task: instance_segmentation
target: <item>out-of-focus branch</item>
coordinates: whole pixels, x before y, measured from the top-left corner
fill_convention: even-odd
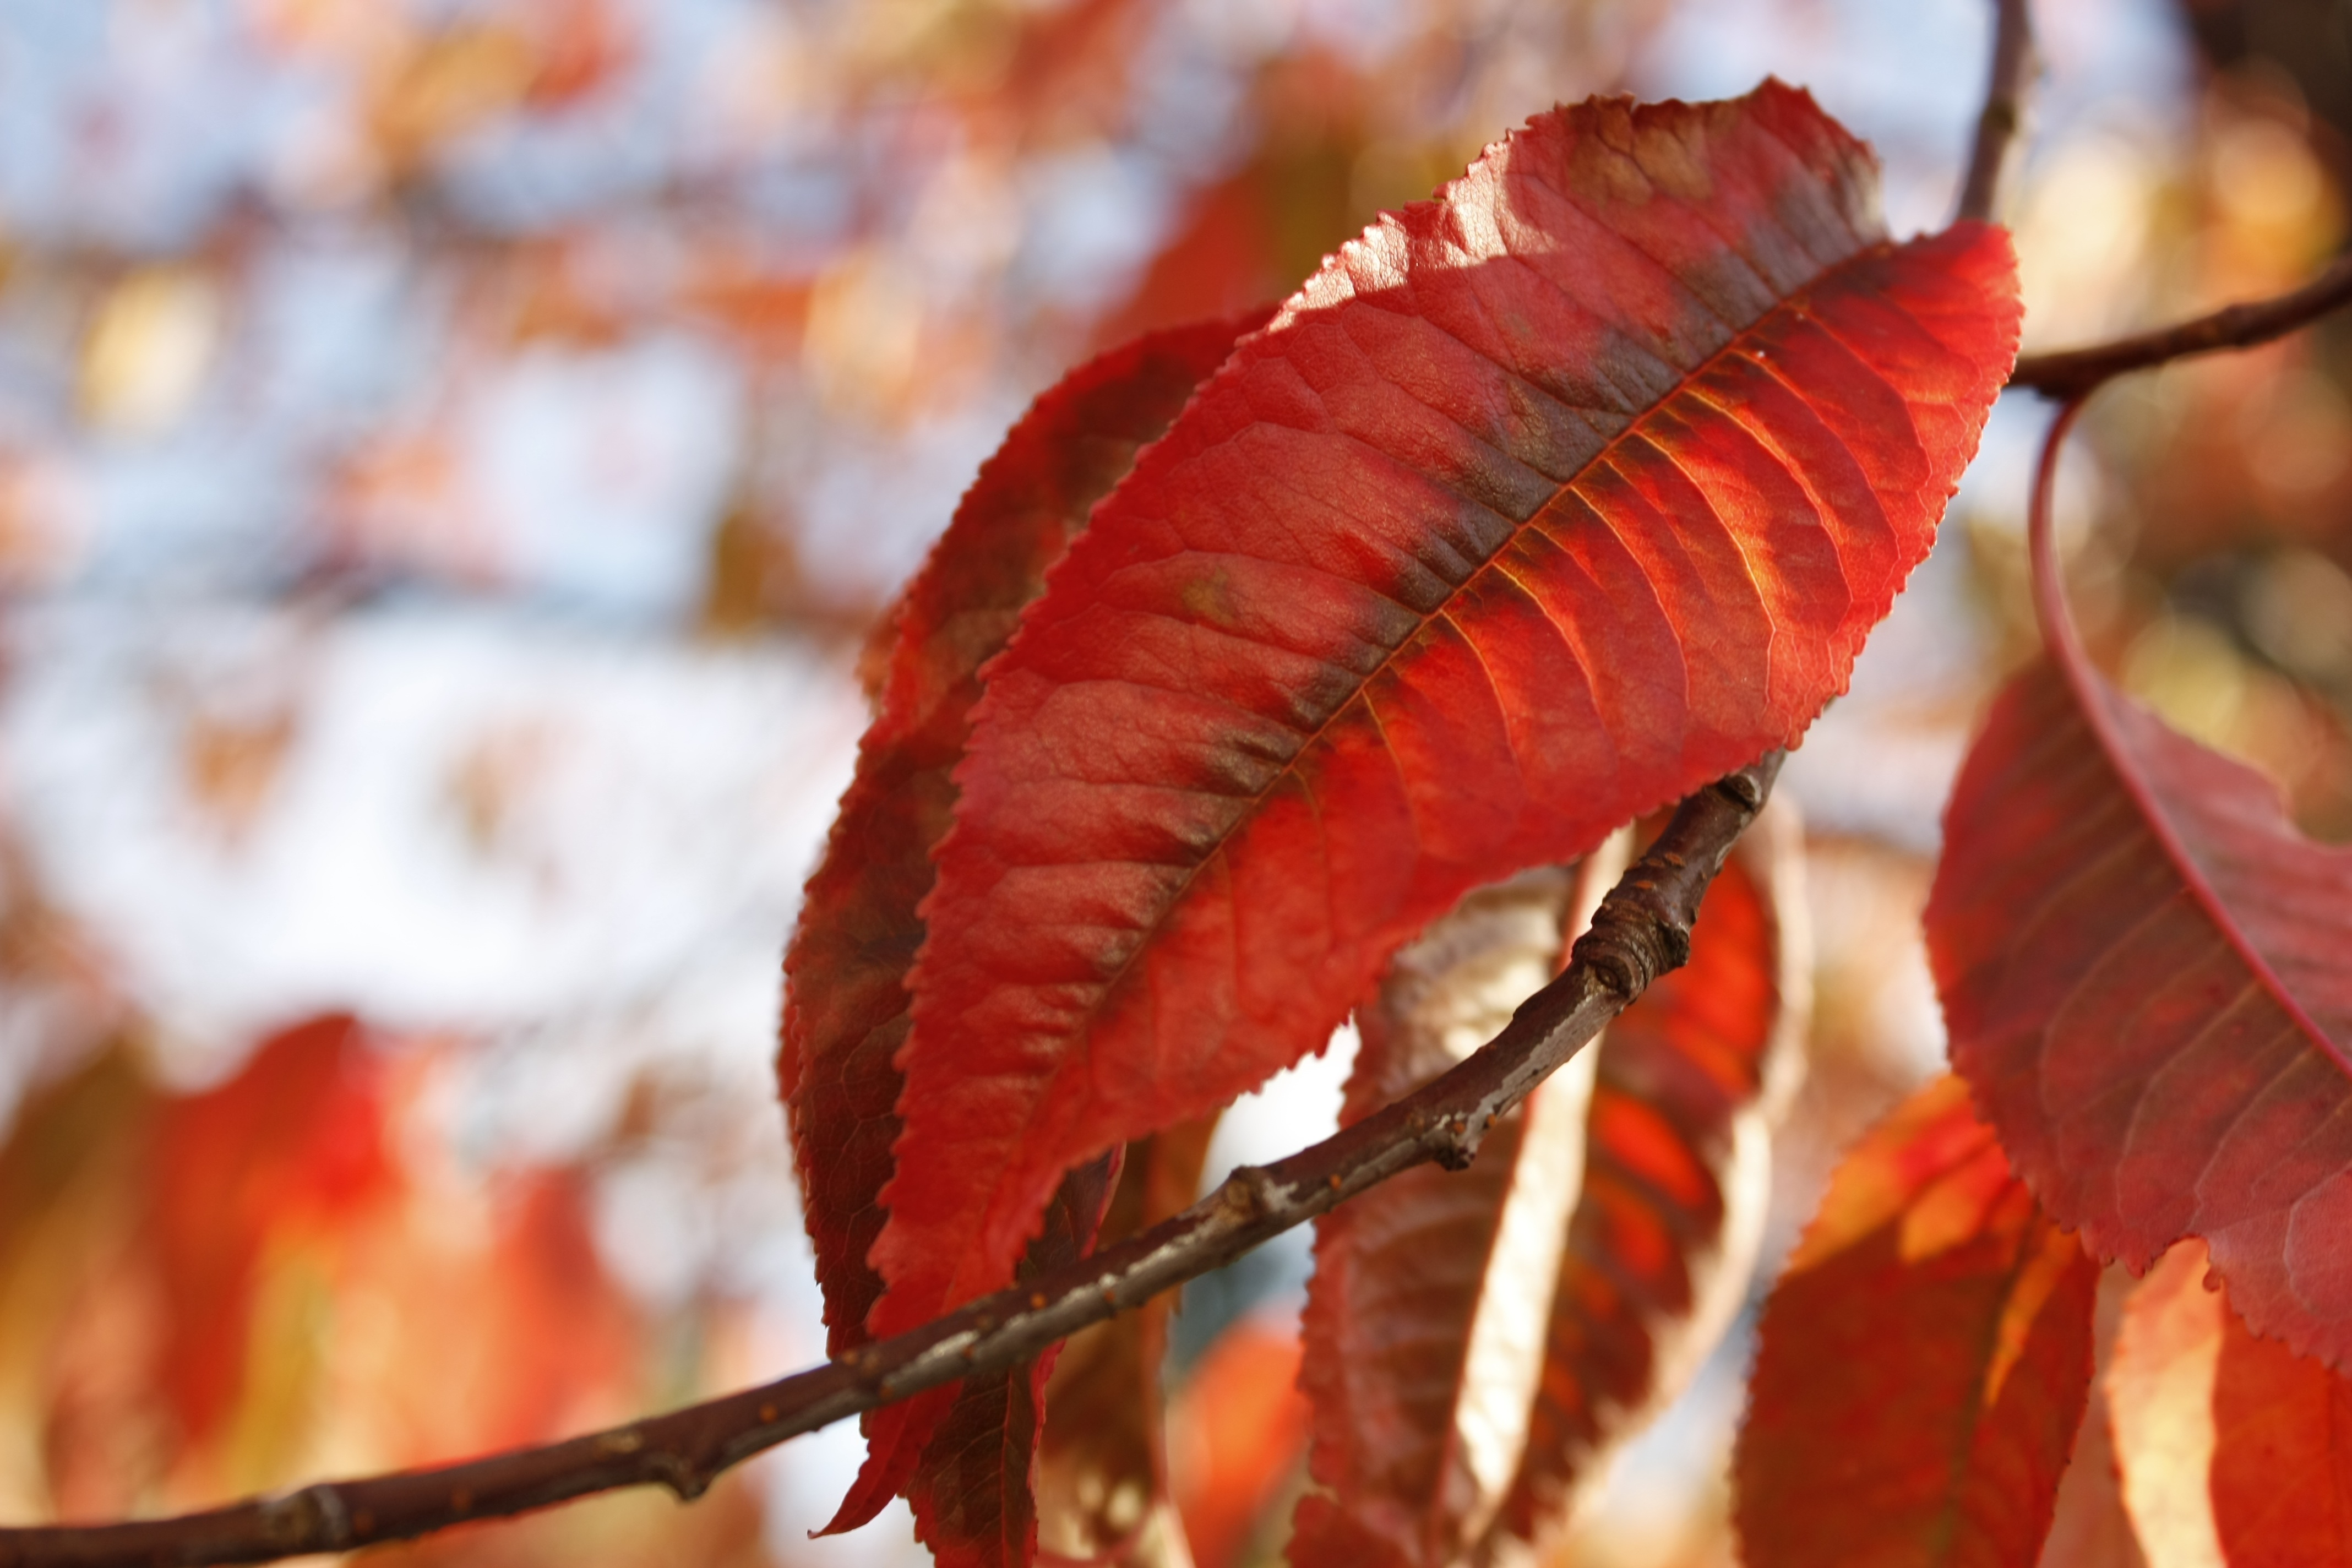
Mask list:
[[[2235,304],[2182,323],[2080,349],[2024,356],[2017,361],[2008,385],[2033,389],[2056,401],[2074,402],[2118,374],[2205,353],[2253,346],[2284,336],[2352,301],[2352,254],[2347,254],[2303,287],[2268,300]]]
[[[2024,120],[2027,92],[2034,68],[2034,49],[2028,0],[1993,0],[1996,14],[1994,43],[1989,81],[1956,214],[1958,219],[1990,220],[1995,213],[2004,174]]]
[[[1497,1038],[1422,1090],[1273,1166],[1240,1168],[1201,1204],[1137,1238],[837,1361],[751,1390],[565,1442],[437,1468],[310,1486],[289,1494],[168,1520],[0,1531],[0,1568],[139,1568],[260,1562],[415,1537],[467,1521],[513,1514],[615,1488],[658,1483],[690,1500],[729,1467],[790,1437],[966,1376],[1024,1363],[1058,1341],[1224,1264],[1398,1173],[1432,1160],[1456,1169],[1471,1162],[1487,1129],[1591,1040],[1659,975],[1685,963],[1701,897],[1768,796],[1783,758],[1777,751],[1685,800],[1657,840],[1607,896],[1560,977],[1528,1000]]]

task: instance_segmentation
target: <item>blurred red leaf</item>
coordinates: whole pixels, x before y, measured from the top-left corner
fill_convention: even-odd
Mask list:
[[[1251,1316],[1234,1324],[1214,1341],[1175,1396],[1170,1417],[1171,1481],[1195,1568],[1240,1568],[1242,1556],[1292,1478],[1307,1444],[1310,1418],[1308,1403],[1297,1385],[1302,1351],[1296,1324]]]
[[[2036,516],[2036,588],[2052,657],[2021,675],[1999,698],[1962,770],[1946,816],[1946,849],[1926,915],[1929,945],[1958,1069],[1967,1078],[2037,1197],[2096,1251],[2141,1271],[2182,1236],[2202,1237],[2248,1323],[2341,1369],[2352,1366],[2352,849],[2312,843],[2287,820],[2275,789],[2252,770],[2190,742],[2116,692],[2089,664],[2061,605],[2047,538],[2047,462]]]
[[[901,1145],[923,1155],[895,1173],[872,1258],[890,1285],[869,1326],[894,1332],[1005,1281],[1061,1172],[1093,1152],[1212,1109],[1322,1043],[1393,950],[1473,886],[1587,850],[1612,826],[1801,733],[1920,555],[2012,354],[2018,310],[2007,238],[1978,225],[1896,248],[1880,237],[1866,153],[1801,94],[1775,84],[1729,104],[1587,104],[1541,116],[1432,202],[1366,231],[1229,361],[1097,514],[988,676],[916,971]],[[930,1415],[919,1402],[874,1427],[874,1475],[902,1474]]]
[[[306,1022],[267,1039],[236,1077],[211,1091],[165,1104],[157,1119],[151,1152],[149,1239],[170,1305],[161,1382],[185,1443],[194,1445],[211,1436],[242,1391],[257,1270],[274,1238],[288,1233],[325,1229],[345,1223],[362,1205],[393,1190],[394,1179],[383,1142],[382,1076],[357,1022],[337,1015]]]
[[[1530,1543],[1569,1519],[1579,1485],[1596,1479],[1603,1454],[1677,1394],[1717,1342],[1743,1300],[1757,1258],[1769,1189],[1769,1133],[1810,1019],[1811,954],[1798,877],[1801,830],[1783,807],[1755,825],[1706,895],[1686,966],[1660,978],[1600,1041],[1582,1184],[1558,1281],[1525,1454],[1497,1523]]]
[[[2036,1561],[2088,1396],[2097,1266],[2036,1205],[1956,1079],[1943,1078],[1901,1106],[1848,1156],[1764,1310],[1748,1414],[1736,1448],[1737,1523],[1748,1568],[1834,1568],[1841,1564],[2019,1564]]]
[[[2151,1568],[2226,1563],[2227,1568],[2338,1568],[2352,1562],[2352,1382],[2321,1363],[2251,1332],[2218,1289],[2210,1289],[2206,1248],[2191,1241],[2173,1249],[2136,1289],[2127,1303],[2107,1383],[2127,1506]]]
[[[896,632],[877,711],[785,960],[787,985],[779,1068],[834,1354],[865,1342],[865,1319],[881,1286],[866,1258],[883,1219],[876,1198],[889,1173],[902,1077],[892,1058],[906,1033],[905,975],[924,932],[917,907],[931,884],[930,848],[948,826],[955,792],[949,772],[961,756],[980,666],[1002,648],[1017,617],[1093,505],[1124,474],[1138,449],[1165,429],[1198,382],[1220,363],[1254,318],[1201,324],[1144,338],[1075,371],[1038,400],[981,472],[945,534],[892,615]]]
[[[485,1451],[560,1437],[579,1416],[578,1397],[584,1391],[632,1382],[641,1353],[643,1325],[605,1269],[593,1241],[587,1184],[577,1170],[556,1168],[519,1171],[506,1181],[494,1239],[467,1330],[491,1348],[478,1364],[491,1376],[474,1382],[464,1403],[471,1430],[462,1438],[465,1447]]]

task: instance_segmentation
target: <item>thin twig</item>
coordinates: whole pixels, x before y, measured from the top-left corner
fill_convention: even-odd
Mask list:
[[[2008,385],[2032,389],[2058,402],[2076,401],[2117,374],[2214,351],[2251,347],[2284,336],[2352,301],[2352,254],[2347,254],[2303,287],[2268,300],[2235,304],[2183,323],[2082,349],[2025,356],[2017,361]]]
[[[1997,209],[2001,184],[2024,120],[2027,92],[2033,70],[2034,47],[2028,0],[1993,0],[1996,11],[1994,45],[1987,89],[1956,215],[1958,219],[1990,220]]]
[[[1778,751],[1686,799],[1648,852],[1607,896],[1560,977],[1528,1000],[1496,1039],[1415,1094],[1272,1166],[1239,1169],[1202,1202],[1142,1236],[1018,1288],[974,1302],[930,1324],[772,1384],[576,1439],[439,1468],[310,1486],[289,1494],[173,1519],[94,1526],[0,1530],[0,1568],[142,1568],[257,1562],[410,1538],[472,1520],[508,1515],[615,1488],[660,1483],[684,1500],[698,1496],[721,1471],[787,1438],[965,1376],[1020,1365],[1069,1335],[1221,1266],[1398,1173],[1426,1162],[1466,1166],[1487,1130],[1662,974],[1685,962],[1700,898],[1767,797],[1782,759]]]

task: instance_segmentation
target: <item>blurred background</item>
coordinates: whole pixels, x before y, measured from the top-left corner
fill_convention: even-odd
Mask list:
[[[1137,331],[1279,297],[1378,210],[1423,195],[1529,113],[1594,92],[1721,97],[1777,72],[1877,144],[1898,234],[1945,222],[1984,80],[1988,0],[0,0],[0,1500],[5,1523],[144,1512],[563,1434],[819,1360],[823,1339],[771,1075],[780,952],[865,718],[856,671],[866,635],[1006,425],[1070,363]],[[2269,768],[2315,833],[2352,837],[2352,335],[2339,327],[2106,392],[2061,489],[2077,604],[2101,658],[2180,727]],[[2023,256],[2029,347],[2068,344],[2294,284],[2341,245],[2352,108],[2352,9],[2337,0],[2044,0],[2044,78],[2011,209]],[[1810,824],[1820,996],[1811,1074],[1780,1150],[1771,1254],[1789,1244],[1845,1142],[1942,1059],[1941,1029],[1915,932],[1948,781],[1992,682],[2032,650],[2021,515],[2042,409],[2004,404],[1936,553],[1786,777]],[[1278,1547],[1305,1430],[1288,1389],[1304,1237],[1191,1290],[1177,1332],[1171,1467],[1202,1568],[1245,1568]],[[855,1537],[813,1542],[860,1454],[841,1427],[757,1461],[692,1509],[633,1494],[389,1554],[445,1563],[919,1563],[902,1509]],[[1728,1563],[1721,1472],[1747,1349],[1737,1333],[1561,1552],[1578,1563]],[[1345,1040],[1228,1117],[1209,1168],[1288,1152],[1335,1115]],[[2114,1504],[2072,1488],[2052,1561],[2130,1562]]]

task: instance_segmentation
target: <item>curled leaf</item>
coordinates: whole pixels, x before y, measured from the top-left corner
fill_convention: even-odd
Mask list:
[[[1797,1078],[1810,1014],[1811,957],[1801,883],[1801,831],[1790,806],[1778,802],[1751,827],[1705,896],[1686,965],[1658,979],[1600,1040],[1582,1182],[1556,1287],[1526,1448],[1497,1526],[1531,1543],[1570,1520],[1581,1489],[1600,1478],[1603,1457],[1678,1394],[1728,1327],[1753,1275],[1770,1191],[1769,1132]]]
[[[1425,1166],[1405,1172],[1317,1220],[1316,1263],[1304,1319],[1302,1383],[1316,1413],[1309,1473],[1320,1489],[1299,1501],[1288,1557],[1296,1568],[1452,1564],[1480,1539],[1519,1464],[1568,1216],[1576,1203],[1595,1054],[1590,1047],[1490,1131],[1465,1172]],[[1343,1099],[1342,1124],[1361,1120],[1460,1061],[1502,1028],[1516,1006],[1558,972],[1566,924],[1580,930],[1626,860],[1623,843],[1575,872],[1541,870],[1470,895],[1401,954],[1358,1019],[1362,1042]]]

